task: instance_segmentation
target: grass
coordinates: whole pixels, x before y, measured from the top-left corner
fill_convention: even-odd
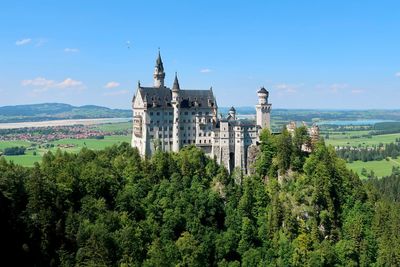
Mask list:
[[[103,139],[66,139],[58,140],[53,142],[49,142],[49,144],[54,144],[55,146],[49,149],[41,148],[37,148],[30,150],[26,151],[25,155],[11,156],[4,156],[7,160],[12,161],[17,164],[24,166],[29,167],[33,166],[35,162],[40,162],[43,154],[49,151],[55,152],[59,147],[56,146],[59,144],[72,144],[76,146],[69,148],[59,148],[62,150],[73,153],[77,153],[84,147],[95,150],[100,150],[115,144],[120,144],[123,142],[130,142],[131,136],[107,136]],[[21,146],[30,147],[32,143],[25,141],[0,141],[0,149],[15,146]],[[36,155],[33,155],[34,151],[36,152]]]
[[[95,129],[107,132],[121,131],[126,130],[130,130],[132,127],[132,122],[123,122],[119,123],[114,123],[100,124],[92,126],[93,129]]]
[[[31,167],[33,166],[35,162],[40,162],[42,157],[43,156],[39,153],[36,154],[38,155],[33,155],[33,151],[28,151],[24,154],[26,155],[8,156],[4,156],[6,160],[11,161],[12,161],[17,164],[27,167]]]
[[[0,150],[2,150],[6,148],[13,147],[19,147],[24,146],[22,147],[27,147],[31,146],[32,143],[27,141],[0,141]]]
[[[372,171],[374,171],[375,175],[379,177],[386,176],[390,175],[392,171],[392,166],[399,167],[400,165],[400,159],[391,159],[390,157],[389,161],[385,160],[377,161],[361,162],[363,161],[356,161],[352,163],[347,163],[347,166],[354,171],[362,178],[366,178],[365,176],[361,175],[361,172],[362,168],[365,168],[369,174]]]
[[[356,147],[360,145],[365,147],[366,146],[370,146],[377,145],[381,143],[385,144],[386,143],[396,142],[395,141],[396,138],[400,138],[400,133],[399,133],[394,134],[376,135],[369,138],[364,137],[362,138],[349,139],[350,134],[342,135],[343,136],[338,135],[336,136],[330,135],[330,138],[325,140],[326,143],[335,146],[354,146]],[[359,135],[361,134],[351,133],[354,135]]]

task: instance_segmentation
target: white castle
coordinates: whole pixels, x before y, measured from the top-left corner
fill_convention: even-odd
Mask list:
[[[150,156],[158,149],[177,152],[182,146],[193,145],[200,148],[209,156],[216,159],[218,163],[224,165],[230,172],[235,168],[239,168],[247,174],[249,165],[249,147],[257,145],[261,129],[270,127],[270,116],[271,106],[268,102],[269,92],[263,87],[257,92],[258,100],[256,107],[256,121],[238,119],[234,107],[230,109],[227,117],[218,116],[218,106],[212,90],[193,90],[181,89],[176,73],[172,89],[164,85],[165,74],[162,60],[159,52],[154,71],[154,85],[150,87],[142,87],[138,81],[138,87],[132,101],[133,115],[133,129],[131,146],[137,148],[142,156]]]

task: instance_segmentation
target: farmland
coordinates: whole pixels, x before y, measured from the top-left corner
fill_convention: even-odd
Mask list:
[[[6,141],[0,142],[0,149],[5,147],[22,146],[27,147],[26,155],[10,156],[4,156],[7,160],[12,161],[17,164],[29,167],[33,166],[35,162],[39,162],[44,154],[49,151],[55,152],[59,149],[69,152],[75,153],[85,147],[91,149],[95,150],[99,150],[112,145],[130,141],[130,136],[120,136],[116,135],[114,136],[107,136],[103,139],[65,139],[54,141],[47,143],[47,147],[31,147],[32,143],[28,142],[16,141]],[[65,144],[65,147],[61,146]]]
[[[22,140],[19,135],[13,139],[0,141],[0,151],[10,147],[27,147],[25,155],[9,156],[4,156],[6,159],[25,166],[33,166],[35,162],[40,162],[43,155],[48,151],[56,152],[58,148],[60,150],[75,153],[85,147],[91,149],[97,150],[123,142],[130,142],[132,122],[115,120],[111,123],[99,120],[97,121],[92,121],[85,125],[76,126],[47,126],[59,132],[61,137],[53,134],[53,139],[46,138],[45,134],[42,141],[43,130],[39,131],[31,130],[29,135],[31,139]],[[271,120],[272,131],[278,132],[287,124],[289,117],[306,119],[308,126],[314,121],[322,119],[327,119],[330,113],[337,123],[326,121],[321,123],[321,135],[327,144],[333,146],[337,149],[341,147],[352,147],[359,148],[374,147],[384,144],[394,143],[400,136],[400,131],[393,133],[389,130],[395,129],[394,125],[376,122],[373,120],[358,121],[353,125],[345,120],[350,119],[359,119],[362,114],[356,114],[352,117],[346,117],[340,118],[341,114],[331,113],[327,112],[323,113],[318,113],[319,117],[310,117],[306,111],[301,112],[294,117],[294,111],[286,112],[275,111],[277,115]],[[372,170],[377,177],[389,175],[393,167],[400,166],[400,160],[392,157],[388,157],[382,160],[364,161],[356,160],[348,162],[347,166],[359,174],[361,178],[366,178],[366,173],[370,174]],[[249,109],[249,113],[242,113],[244,117],[254,116]],[[388,133],[376,131],[379,123],[381,130],[389,131]],[[376,119],[382,119],[380,116]],[[79,122],[87,122],[83,120]]]
[[[55,152],[59,149],[65,151],[75,153],[85,147],[89,149],[98,150],[117,144],[124,142],[130,142],[130,134],[131,122],[120,122],[116,123],[107,123],[90,125],[72,126],[61,126],[46,128],[31,128],[19,130],[10,130],[10,132],[5,131],[0,142],[0,152],[6,148],[15,147],[26,147],[25,155],[12,155],[3,156],[8,160],[18,164],[28,167],[33,166],[35,162],[40,162],[43,155],[48,151]],[[66,138],[57,138],[53,140],[54,136],[66,136]],[[25,140],[6,140],[9,139],[20,139],[25,137]],[[91,135],[86,134],[91,133]]]

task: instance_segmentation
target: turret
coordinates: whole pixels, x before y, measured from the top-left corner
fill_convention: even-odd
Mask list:
[[[262,88],[257,92],[258,98],[258,103],[262,105],[264,104],[268,104],[268,99],[269,93],[264,87],[260,87]]]
[[[180,113],[179,106],[179,99],[180,87],[177,75],[177,73],[175,73],[175,77],[172,89],[172,99],[171,103],[173,107],[173,136],[173,142],[172,149],[174,152],[178,152],[180,148],[180,143],[179,122],[179,117]]]
[[[234,107],[232,106],[229,111],[229,113],[230,117],[234,120],[236,120],[236,111]]]
[[[158,56],[156,62],[154,73],[153,78],[154,76],[154,87],[164,87],[164,83],[165,75],[163,64],[160,53],[160,51],[159,50]]]
[[[258,103],[256,106],[256,119],[257,125],[261,128],[270,128],[270,116],[271,104],[268,103],[268,99],[269,93],[264,87],[260,87],[262,88],[257,92],[258,98]]]

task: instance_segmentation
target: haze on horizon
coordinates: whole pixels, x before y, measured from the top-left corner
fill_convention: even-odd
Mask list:
[[[257,100],[256,92],[260,86],[265,86],[270,92],[270,100],[275,108],[370,109],[399,108],[400,90],[400,37],[398,33],[400,26],[400,1],[335,1],[329,2],[301,1],[199,1],[195,2],[167,1],[156,1],[137,3],[130,1],[107,2],[87,1],[17,1],[5,0],[0,3],[0,56],[0,106],[49,102],[57,102],[78,105],[92,104],[118,108],[130,108],[138,79],[144,85],[152,85],[152,75],[157,52],[160,46],[166,73],[166,84],[171,87],[175,71],[177,71],[182,89],[207,89],[212,85],[219,106],[253,106]]]

